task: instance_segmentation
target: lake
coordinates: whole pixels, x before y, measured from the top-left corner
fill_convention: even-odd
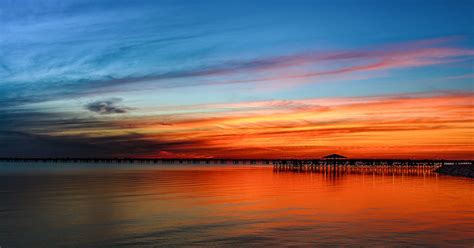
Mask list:
[[[425,169],[370,170],[360,169],[308,172],[304,173],[286,172],[276,172],[271,167],[242,165],[237,166],[225,165],[199,166],[169,165],[144,166],[92,165],[56,165],[19,163],[0,165],[0,244],[1,248],[14,247],[121,247],[192,246],[196,247],[273,246],[306,246],[399,247],[421,246],[438,247],[474,247],[474,180],[460,177],[442,176]]]

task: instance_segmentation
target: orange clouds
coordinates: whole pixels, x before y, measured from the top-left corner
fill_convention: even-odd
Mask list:
[[[356,157],[473,158],[474,149],[473,142],[473,93],[460,94],[428,94],[388,96],[384,97],[311,99],[290,101],[270,101],[188,106],[176,106],[177,109],[186,109],[190,112],[177,115],[159,114],[160,109],[156,110],[158,114],[152,117],[143,117],[137,120],[123,120],[117,124],[123,127],[129,127],[128,131],[140,133],[148,140],[158,139],[162,141],[187,145],[171,147],[167,155],[177,154],[191,156],[245,158],[306,157],[318,157],[329,152],[337,152]]]

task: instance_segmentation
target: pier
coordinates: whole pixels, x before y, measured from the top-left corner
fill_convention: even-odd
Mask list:
[[[0,164],[16,166],[32,164],[60,164],[78,164],[78,166],[105,166],[109,167],[120,166],[156,166],[160,165],[171,166],[208,166],[213,165],[244,166],[264,166],[273,167],[273,171],[277,173],[282,172],[294,172],[298,173],[311,172],[335,175],[342,173],[361,173],[382,174],[387,173],[394,174],[401,173],[405,174],[412,173],[413,175],[447,171],[446,168],[450,168],[449,172],[443,174],[458,175],[472,177],[474,170],[474,164],[472,160],[403,159],[385,159],[349,158],[336,154],[332,154],[321,158],[313,159],[239,159],[205,158],[181,159],[183,158],[163,158],[159,159],[151,158],[0,158]]]
[[[307,171],[311,172],[332,170],[332,168],[347,168],[356,167],[360,169],[367,168],[389,169],[394,168],[408,168],[421,169],[426,168],[431,169],[435,169],[444,165],[450,165],[459,166],[457,165],[473,166],[473,160],[442,160],[420,159],[352,159],[336,154],[331,154],[320,159],[312,160],[288,160],[276,161],[273,168],[277,171],[288,171],[303,172]]]
[[[137,164],[151,165],[155,164],[178,165],[264,165],[273,166],[274,170],[281,171],[315,171],[331,167],[351,167],[366,168],[373,167],[386,168],[399,167],[422,168],[437,168],[443,165],[456,165],[473,166],[473,160],[448,160],[416,159],[387,159],[347,158],[341,155],[336,154],[332,154],[322,158],[312,159],[242,159],[208,158],[195,158],[191,159],[173,158],[162,158],[158,159],[152,158],[0,158],[0,163],[67,163],[90,164]]]

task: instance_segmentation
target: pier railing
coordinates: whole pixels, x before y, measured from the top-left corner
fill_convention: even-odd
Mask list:
[[[209,165],[213,164],[236,165],[270,165],[277,169],[308,169],[331,166],[346,167],[356,166],[361,167],[438,167],[444,165],[456,165],[473,166],[473,160],[438,160],[416,159],[307,159],[303,160],[269,159],[201,159],[188,159],[170,158],[162,159],[140,158],[0,158],[0,163],[69,163],[98,164],[103,163],[126,164],[158,164]]]

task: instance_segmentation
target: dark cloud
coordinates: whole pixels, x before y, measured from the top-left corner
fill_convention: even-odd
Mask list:
[[[121,98],[110,98],[110,99],[95,101],[84,106],[87,110],[101,114],[118,114],[127,113],[131,108],[118,105],[122,100]]]
[[[187,141],[169,142],[160,140],[156,138],[151,140],[142,135],[134,133],[129,133],[112,136],[102,137],[91,137],[87,135],[78,135],[56,136],[44,134],[36,134],[18,131],[0,131],[0,157],[119,157],[142,156],[148,156],[151,154],[157,154],[164,151],[174,153],[188,152],[189,147],[199,147],[201,141]]]
[[[166,141],[157,137],[150,138],[138,133],[128,132],[120,132],[116,135],[98,136],[91,136],[89,131],[104,130],[119,130],[123,128],[120,122],[87,116],[81,117],[75,116],[71,113],[49,113],[41,112],[30,109],[16,110],[0,110],[0,157],[114,157],[147,156],[162,152],[173,153],[184,153],[195,147],[202,147],[202,141],[197,140],[185,141]]]

